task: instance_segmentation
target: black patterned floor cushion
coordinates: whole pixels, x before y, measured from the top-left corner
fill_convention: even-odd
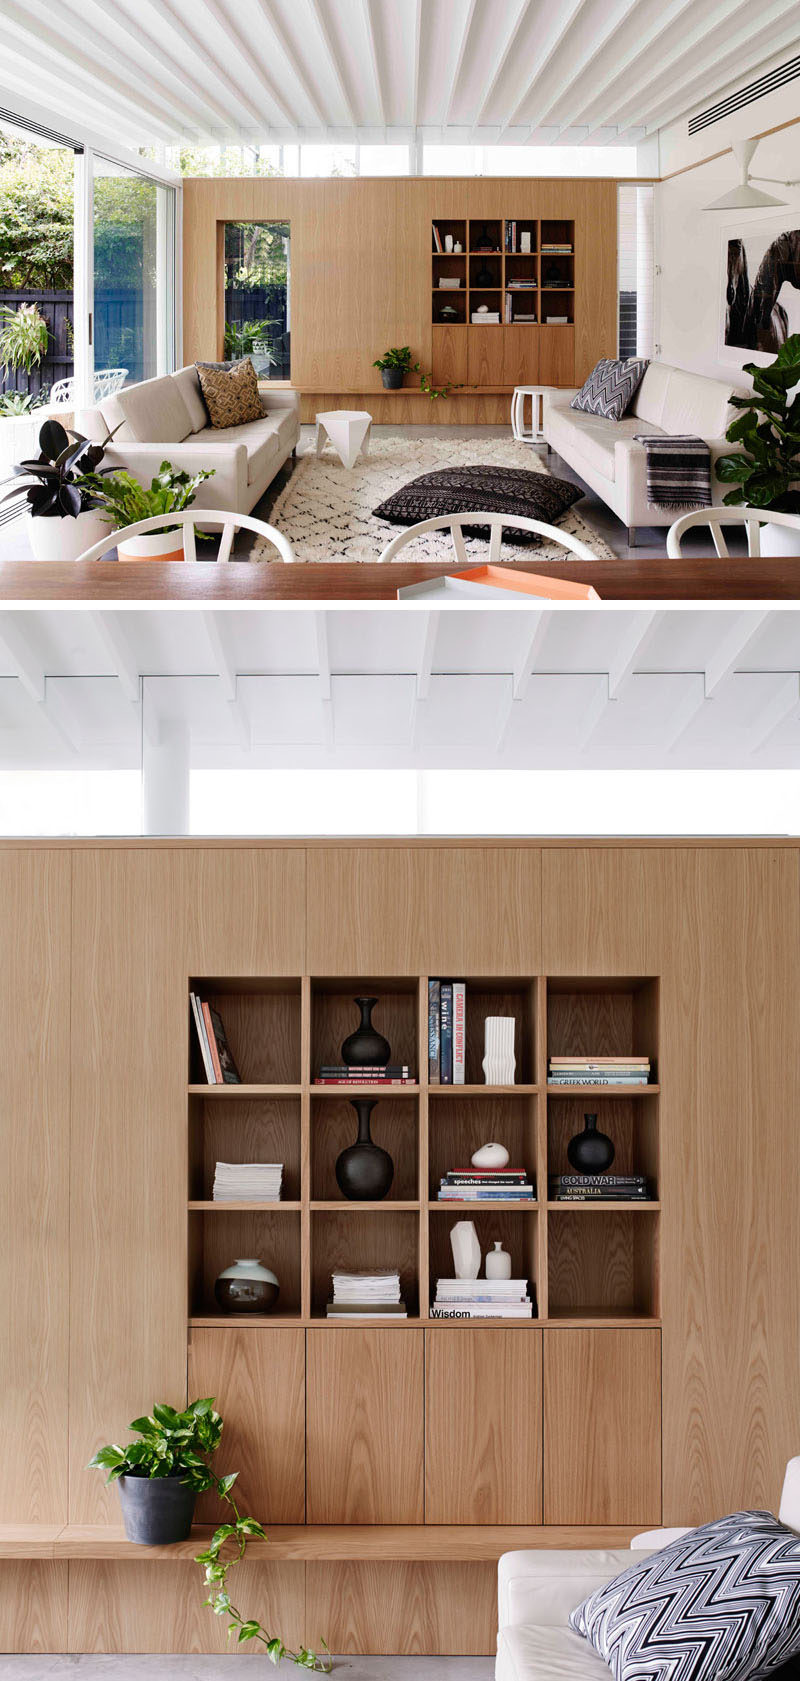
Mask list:
[[[640,1560],[591,1595],[570,1614],[569,1622],[608,1665],[616,1681],[755,1681],[756,1677],[775,1676],[800,1653],[800,1537],[767,1512],[738,1512],[697,1529]]]
[[[392,495],[373,511],[375,516],[396,525],[409,525],[442,515],[476,511],[517,514],[555,525],[584,493],[573,484],[544,473],[492,465],[477,465],[469,467],[448,468],[421,475]],[[520,544],[538,544],[541,539],[535,534],[519,529],[513,539]],[[485,535],[489,527],[464,527],[470,534]]]
[[[595,366],[581,390],[571,401],[570,408],[617,421],[621,420],[627,411],[649,364],[647,359],[602,359]]]

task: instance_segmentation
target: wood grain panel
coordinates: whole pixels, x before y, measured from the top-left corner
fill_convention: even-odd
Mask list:
[[[92,1653],[232,1653],[225,1617],[218,1617],[202,1602],[207,1595],[200,1566],[193,1563],[164,1565],[163,1561],[79,1563],[70,1564],[69,1651]],[[295,1647],[305,1639],[305,1566],[301,1563],[253,1563],[246,1561],[235,1566],[236,1603],[240,1609],[259,1618],[267,1628]],[[264,1663],[263,1648],[254,1642],[235,1648],[236,1653],[258,1653]]]
[[[539,382],[545,385],[568,387],[575,383],[575,366],[574,325],[549,326],[545,324],[539,327]]]
[[[539,327],[529,324],[517,325],[511,324],[504,327],[502,332],[503,348],[502,383],[509,386],[539,383]]]
[[[469,1335],[453,1336],[443,1329],[426,1330],[425,1392],[426,1398],[426,1481],[425,1514],[427,1523],[540,1523],[542,1515],[542,1423],[541,1400],[542,1369],[541,1332],[535,1329],[523,1336],[509,1330],[474,1328]]]
[[[0,1564],[0,1652],[7,1654],[60,1653],[67,1650],[68,1630],[68,1563],[64,1562],[33,1561],[25,1562],[6,1561]]]
[[[67,1429],[66,1402],[69,1338],[68,1274],[69,1212],[66,1191],[69,1156],[69,952],[71,861],[68,853],[13,851],[0,856],[0,941],[5,959],[0,967],[0,1011],[6,1044],[1,1129],[0,1222],[5,1244],[5,1283],[0,1304],[0,1368],[3,1372],[2,1447],[0,1454],[0,1510],[5,1521],[42,1522],[67,1520]]]
[[[432,327],[432,372],[434,385],[464,385],[468,383],[467,347],[468,329],[460,325],[449,325]],[[448,409],[448,420],[451,413]]]
[[[659,934],[668,927],[669,916],[679,916],[679,903],[661,904],[667,884],[665,853],[632,847],[609,848],[544,849],[542,856],[542,969],[549,976],[588,976],[643,975],[662,972],[660,959],[666,962],[669,954]]]
[[[309,1563],[307,1569],[307,1622],[311,1642],[324,1634],[333,1650],[350,1654],[466,1655],[494,1653],[496,1645],[497,1625],[496,1565],[478,1563],[404,1564],[375,1562],[338,1564]]]
[[[544,1523],[578,1523],[633,1522],[653,1526],[661,1521],[661,1425],[660,1332],[656,1330],[551,1329],[546,1333],[544,1351]]]
[[[317,849],[308,853],[308,960],[311,973],[450,974],[459,970],[476,975],[531,974],[537,972],[540,940],[540,853],[535,849],[506,848],[460,849],[456,846],[443,852],[435,849]]]
[[[84,1467],[99,1443],[115,1439],[128,1421],[161,1399],[179,1403],[186,1393],[186,1254],[188,986],[189,975],[301,975],[303,968],[304,855],[302,851],[135,849],[76,853],[74,860],[72,947],[72,1063],[71,1248],[70,1517],[77,1522],[114,1522],[118,1513],[116,1492]]]
[[[472,386],[495,386],[503,384],[503,353],[504,329],[499,325],[467,326],[467,359],[468,383]]]
[[[309,1523],[422,1523],[423,1515],[423,1331],[374,1329],[307,1332],[307,1514]]]
[[[305,1515],[305,1339],[302,1330],[223,1327],[219,1329],[193,1329],[188,1350],[188,1386],[190,1398],[213,1395],[224,1420],[223,1440],[214,1463],[218,1475],[238,1469],[236,1496],[239,1506],[267,1524],[303,1523]],[[222,1522],[220,1501],[208,1495],[198,1503],[196,1522]]]

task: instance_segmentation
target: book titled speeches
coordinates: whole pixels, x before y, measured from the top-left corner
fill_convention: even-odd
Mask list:
[[[458,1202],[482,1202],[503,1201],[530,1202],[535,1200],[534,1187],[524,1169],[512,1169],[478,1170],[471,1167],[466,1169],[447,1172],[440,1181],[438,1200]]]
[[[466,987],[463,981],[433,979],[428,982],[428,1028],[429,1084],[463,1085],[465,1081],[466,1033]]]
[[[190,992],[190,1006],[206,1080],[209,1085],[240,1084],[241,1078],[230,1048],[219,1012],[193,992]]]

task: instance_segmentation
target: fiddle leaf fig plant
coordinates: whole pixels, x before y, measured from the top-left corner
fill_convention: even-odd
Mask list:
[[[231,1508],[232,1520],[216,1527],[206,1548],[194,1557],[203,1568],[208,1597],[203,1601],[218,1615],[228,1618],[228,1639],[236,1633],[238,1643],[259,1641],[274,1665],[284,1660],[307,1670],[328,1673],[332,1667],[328,1647],[323,1640],[324,1658],[302,1645],[296,1652],[254,1618],[246,1617],[233,1602],[227,1580],[233,1564],[244,1558],[248,1541],[269,1539],[259,1520],[241,1514],[232,1492],[239,1472],[217,1476],[208,1461],[219,1446],[224,1422],[215,1408],[214,1397],[195,1400],[182,1413],[165,1403],[155,1403],[152,1413],[135,1419],[128,1427],[139,1439],[123,1447],[113,1442],[99,1449],[87,1467],[106,1470],[108,1484],[124,1476],[154,1479],[177,1477],[197,1494],[212,1490]]]
[[[716,475],[721,482],[736,486],[724,496],[724,503],[791,513],[800,513],[800,394],[789,395],[800,382],[800,334],[792,334],[782,345],[774,362],[765,367],[752,363],[745,365],[744,371],[752,376],[754,389],[748,397],[731,396],[731,405],[742,411],[726,430],[728,442],[740,445],[740,451],[717,459]]]

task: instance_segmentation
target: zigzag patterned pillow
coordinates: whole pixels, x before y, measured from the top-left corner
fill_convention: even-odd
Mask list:
[[[766,1512],[738,1512],[697,1529],[644,1558],[592,1594],[570,1614],[569,1622],[608,1665],[616,1681],[751,1681],[773,1674],[800,1652],[800,1537]]]
[[[648,365],[648,359],[628,359],[621,360],[602,359],[598,362],[579,393],[572,399],[571,408],[618,421],[624,416],[643,377]]]

